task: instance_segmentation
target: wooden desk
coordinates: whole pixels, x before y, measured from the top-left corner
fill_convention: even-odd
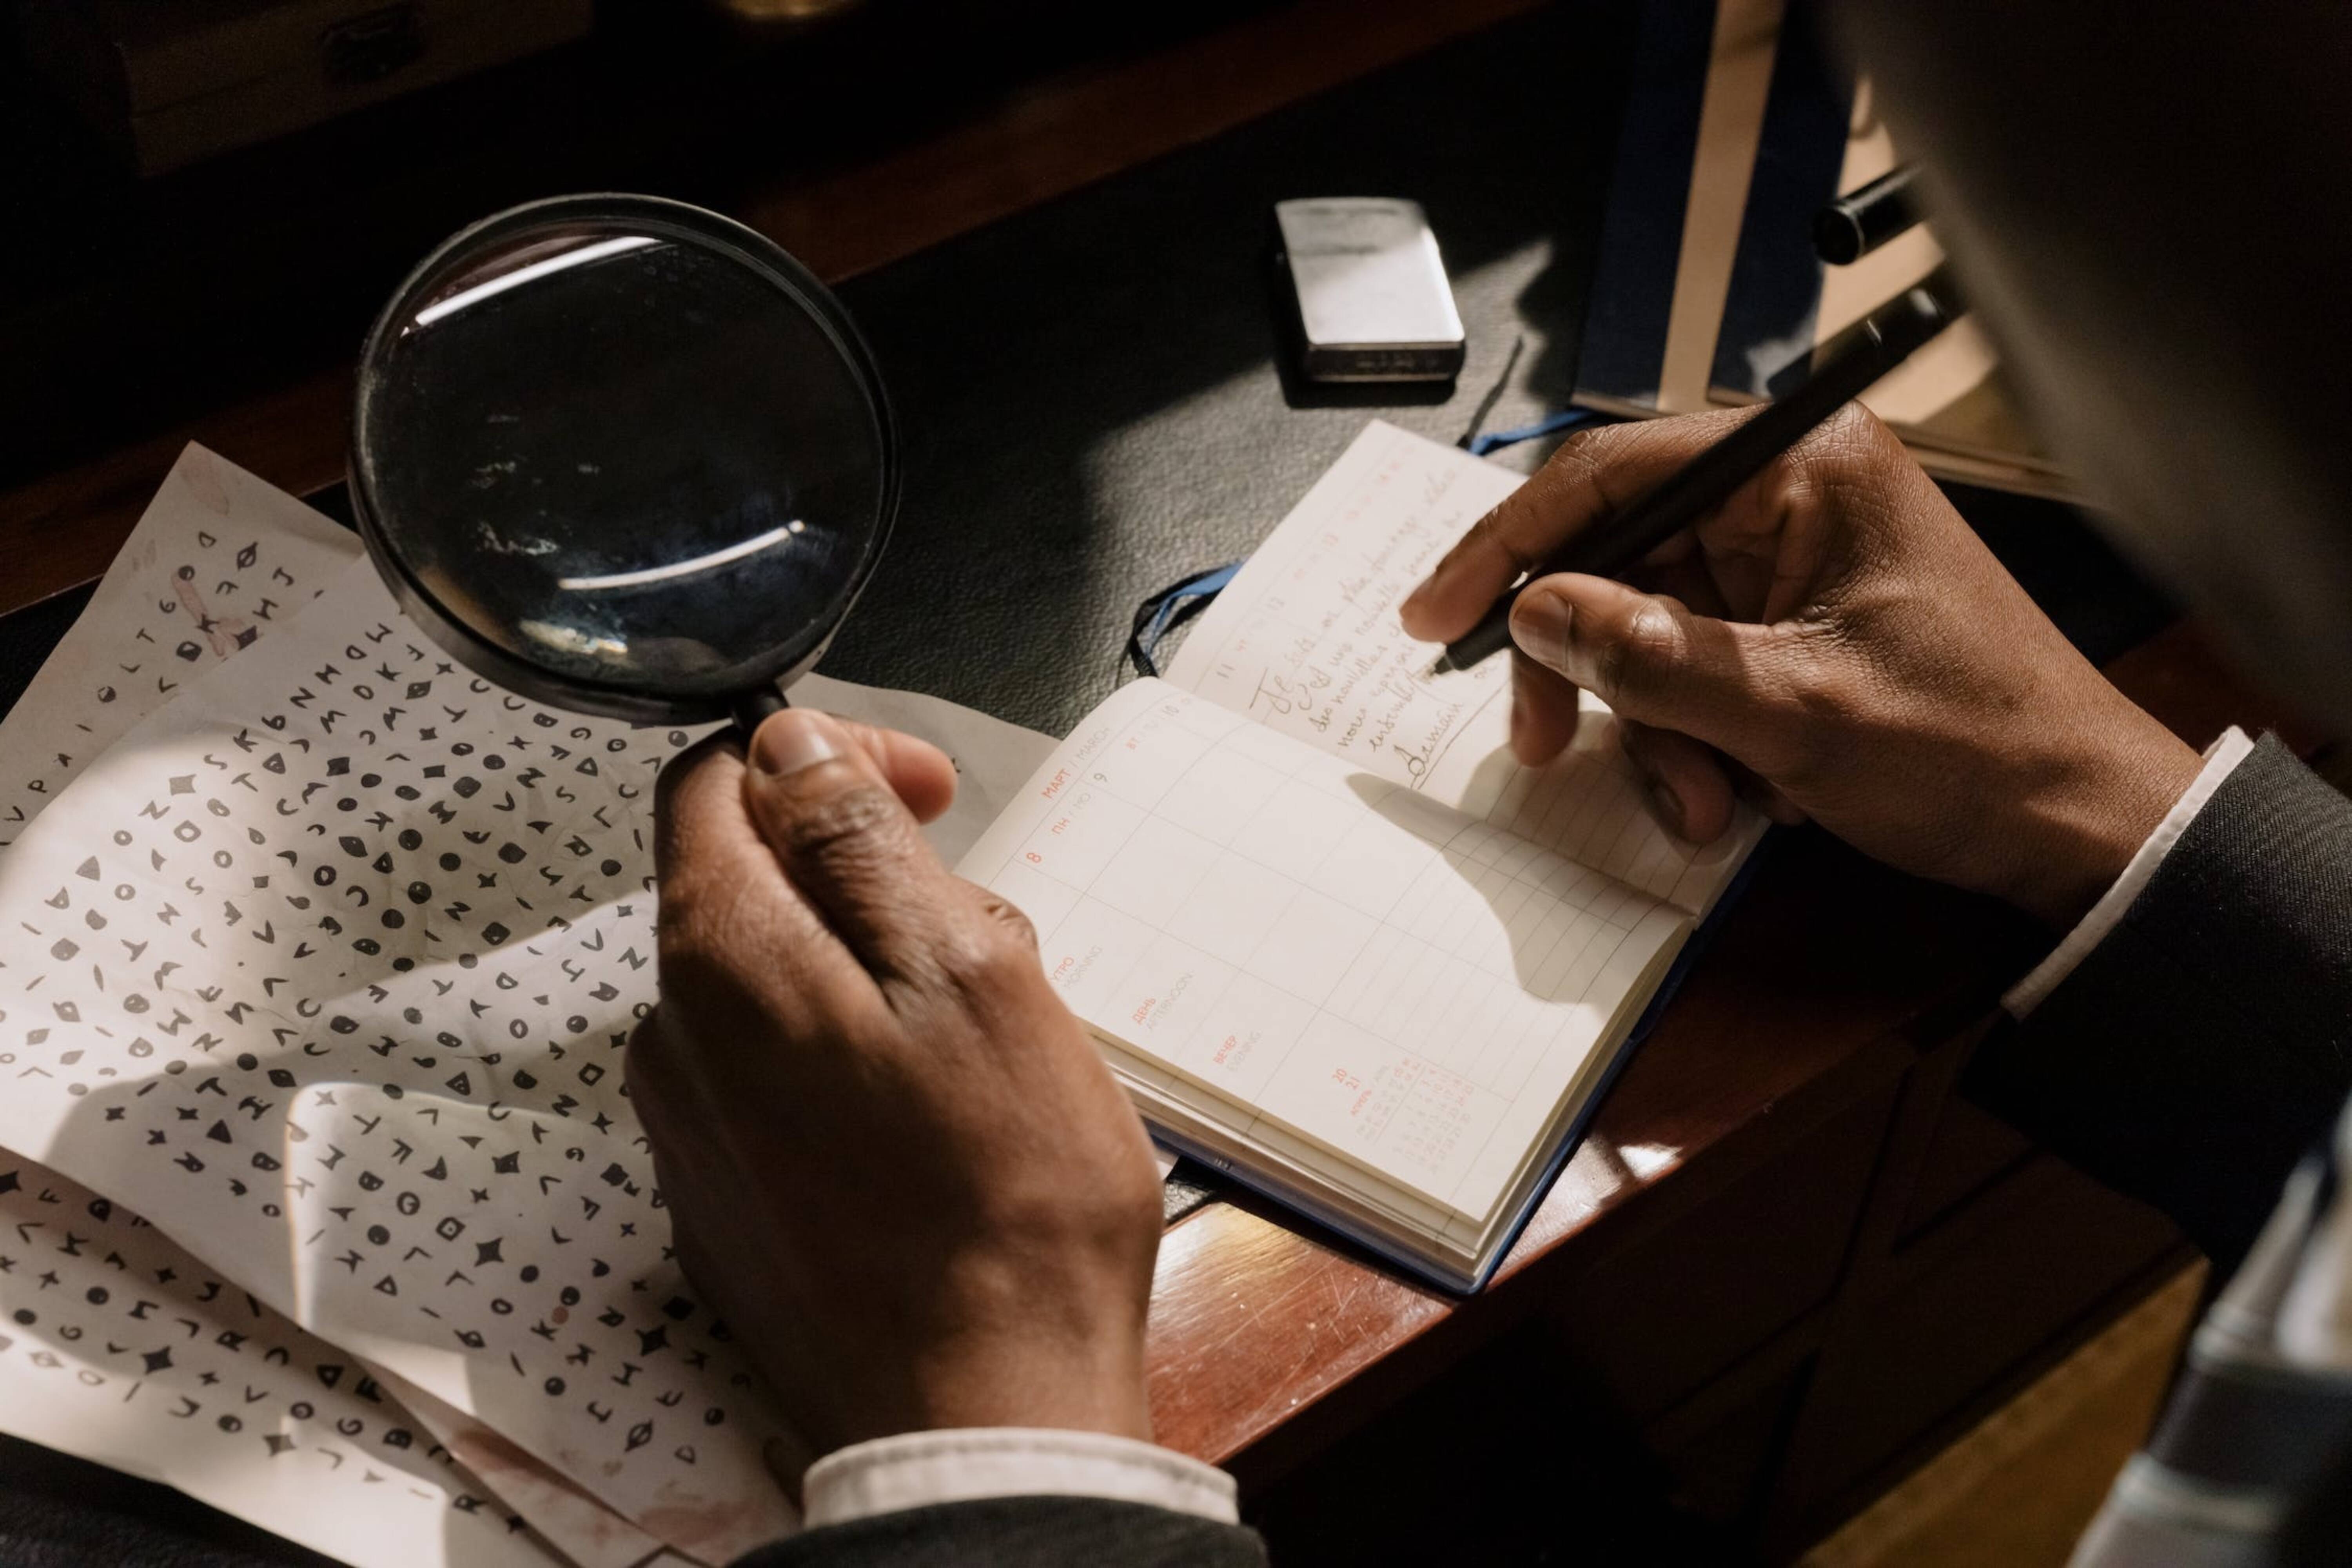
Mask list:
[[[1953,1075],[2000,988],[2032,960],[2037,936],[1996,907],[1884,872],[1815,833],[1786,838],[1634,1063],[1493,1288],[1468,1301],[1433,1294],[1251,1203],[1217,1201],[1172,1227],[1162,1248],[1150,1345],[1155,1414],[1164,1441],[1236,1469],[1253,1510],[1280,1510],[1338,1444],[1380,1440],[1386,1415],[1486,1349],[1556,1353],[1592,1399],[1661,1459],[1686,1504],[1775,1552],[1801,1545],[2179,1267],[2184,1249],[2161,1220],[2073,1173],[1948,1094]],[[1413,0],[1295,0],[1109,64],[1074,67],[929,137],[741,191],[732,207],[837,279],[862,272],[1528,8],[1525,0],[1429,6]],[[285,488],[307,493],[341,476],[348,364],[289,372],[152,428],[121,428],[84,462],[30,474],[0,493],[0,613],[68,588],[100,572],[183,440],[199,439]],[[2224,722],[2264,716],[2189,633],[2175,631],[2120,662],[2117,677],[2200,744]]]

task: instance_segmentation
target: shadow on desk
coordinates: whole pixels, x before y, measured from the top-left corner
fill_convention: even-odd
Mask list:
[[[103,1563],[123,1568],[334,1568],[332,1560],[203,1504],[171,1488],[108,1469],[15,1437],[0,1436],[0,1561],[30,1568]]]
[[[1244,1520],[1264,1532],[1276,1568],[1395,1564],[1733,1564],[1746,1559],[1736,1533],[1673,1501],[1671,1474],[1646,1449],[1640,1433],[1545,1335],[1530,1332],[1505,1339],[1454,1369],[1443,1383],[1409,1398],[1380,1424],[1314,1459],[1267,1500],[1244,1504]]]

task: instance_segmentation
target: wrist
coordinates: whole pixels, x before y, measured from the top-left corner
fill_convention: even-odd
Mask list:
[[[2004,898],[2058,931],[2071,929],[2092,909],[2197,778],[2202,764],[2199,752],[2118,695],[2116,700],[2130,710],[2116,723],[2076,728],[2073,736],[2097,743],[2072,746],[2041,770],[2022,803],[2030,828],[2020,837]]]
[[[919,1431],[1011,1427],[1088,1432],[1150,1442],[1152,1433],[1143,1363],[1142,1327],[1139,1318],[1131,1334],[1109,1332],[1076,1337],[1021,1331],[962,1333],[901,1354],[898,1366],[845,1392],[829,1431],[814,1434],[827,1448]]]
[[[1135,1346],[996,1348],[958,1359],[956,1364],[939,1367],[924,1391],[919,1426],[924,1428],[1020,1427],[1091,1432],[1150,1442],[1152,1433],[1139,1333]]]
[[[1145,1326],[1159,1234],[1159,1194],[1156,1178],[1133,1206],[1140,1216],[1105,1220],[1105,1236],[1082,1243],[1056,1234],[1025,1247],[1012,1239],[971,1249],[946,1277],[944,1310],[929,1343],[918,1352],[908,1371],[919,1418],[907,1427],[1028,1427],[1086,1431],[1150,1441],[1152,1436],[1144,1366]]]

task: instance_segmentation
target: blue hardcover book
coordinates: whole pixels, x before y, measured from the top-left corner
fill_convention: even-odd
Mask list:
[[[1810,368],[1825,274],[1812,239],[1812,216],[1840,194],[1841,173],[1846,159],[1853,96],[1851,79],[1830,61],[1819,42],[1812,5],[1791,0],[1778,39],[1769,93],[1748,188],[1737,250],[1715,347],[1712,385],[1747,398],[1776,397],[1803,380]]]
[[[1727,893],[1765,828],[1751,812],[1714,846],[1686,847],[1652,821],[1607,710],[1591,699],[1573,745],[1549,766],[1522,767],[1508,750],[1509,660],[1430,678],[1431,647],[1403,635],[1395,605],[1473,522],[1522,481],[1517,473],[1375,421],[1269,536],[1192,627],[1163,678],[1135,680],[1102,703],[1050,756],[958,867],[1030,914],[1045,969],[1160,1138],[1448,1289],[1472,1289],[1487,1279],[1568,1155],[1697,931]]]
[[[1811,217],[1831,198],[1893,168],[1898,155],[1873,110],[1868,84],[1851,81],[1820,43],[1814,0],[1638,0],[1622,126],[1615,146],[1579,351],[1575,404],[1622,418],[1742,405],[1778,395],[1809,374],[1818,345],[1933,270],[1942,254],[1924,226],[1847,268],[1825,268],[1812,247]],[[1943,478],[2074,500],[2070,479],[2046,455],[2008,390],[1992,344],[1965,319],[1865,394],[1862,401],[1891,426],[1928,470]]]
[[[1579,348],[1578,400],[1624,413],[1657,405],[1717,17],[1716,0],[1642,0],[1633,7],[1633,37],[1626,88]]]
[[[1849,267],[1830,267],[1819,260],[1812,240],[1812,216],[1827,202],[1895,167],[1899,156],[1874,110],[1868,86],[1849,80],[1819,42],[1815,5],[1793,0],[1784,16],[1713,351],[1706,402],[1731,406],[1782,395],[1810,374],[1819,346],[1936,268],[1943,256],[1926,225],[1910,230]],[[2045,454],[2007,389],[1996,352],[1971,321],[1963,320],[1864,394],[1861,400],[1901,437],[1922,465],[1940,477],[2070,500],[2074,490],[2063,471]]]

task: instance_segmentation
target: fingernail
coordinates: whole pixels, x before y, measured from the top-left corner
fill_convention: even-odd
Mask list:
[[[1678,837],[1683,835],[1684,812],[1678,795],[1662,780],[1654,779],[1647,784],[1645,794],[1652,810],[1663,826]]]
[[[1572,606],[1562,595],[1539,586],[1524,591],[1513,605],[1509,626],[1514,641],[1526,654],[1555,670],[1564,670],[1568,655],[1568,642],[1573,619]]]
[[[749,752],[753,767],[765,773],[781,778],[843,754],[835,726],[821,714],[797,710],[788,710],[769,718],[757,731]]]

